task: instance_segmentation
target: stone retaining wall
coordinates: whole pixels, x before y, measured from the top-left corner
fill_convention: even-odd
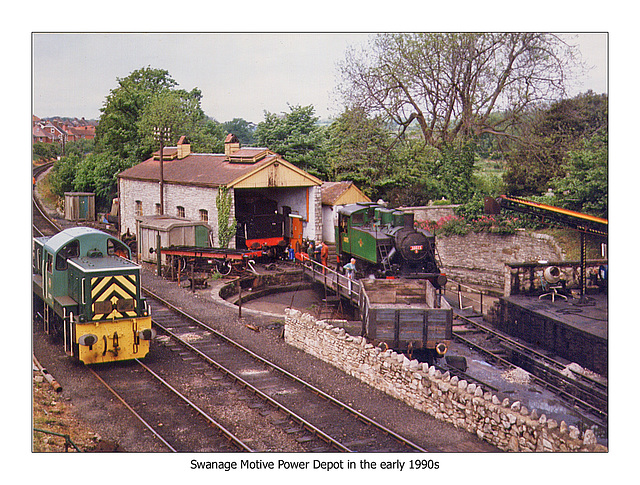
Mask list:
[[[444,270],[449,278],[462,283],[504,289],[505,264],[538,260],[563,261],[564,256],[559,246],[551,236],[523,231],[518,231],[513,235],[503,235],[483,233],[471,233],[464,236],[438,236],[436,240],[437,250],[443,264]]]
[[[607,451],[606,447],[598,444],[592,429],[581,433],[576,427],[557,422],[534,410],[530,412],[518,402],[510,403],[508,399],[501,401],[494,395],[447,373],[443,374],[434,367],[389,350],[385,352],[369,343],[362,337],[354,337],[346,333],[344,329],[295,310],[286,309],[285,336],[286,342],[338,368],[375,388],[403,401],[409,405],[436,418],[473,433],[502,450],[511,451]]]

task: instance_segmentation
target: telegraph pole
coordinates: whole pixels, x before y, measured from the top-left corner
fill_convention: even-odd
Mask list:
[[[163,152],[165,139],[168,141],[170,135],[170,131],[168,127],[157,127],[155,130],[155,136],[158,141],[159,139],[160,147],[159,157],[160,163],[160,175],[159,179],[160,199],[160,214],[164,216],[164,181],[163,158]]]
[[[160,214],[164,216],[164,183],[163,162],[163,150],[164,146],[163,139],[162,135],[160,135],[160,176],[159,180],[160,198]]]

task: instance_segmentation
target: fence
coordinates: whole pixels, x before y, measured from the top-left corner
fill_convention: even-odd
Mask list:
[[[539,261],[527,263],[505,263],[504,296],[521,294],[534,294],[544,290],[543,273],[546,268],[554,266],[560,269],[560,279],[568,290],[575,289],[580,290],[580,283],[581,263],[577,261],[554,262],[550,261]],[[608,265],[608,260],[591,260],[586,262],[586,268],[587,288],[603,288],[607,282],[601,277],[600,272],[601,267]]]

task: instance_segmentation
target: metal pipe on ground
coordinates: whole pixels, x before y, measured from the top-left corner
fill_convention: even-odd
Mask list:
[[[36,367],[41,373],[43,376],[49,383],[56,392],[62,392],[62,387],[44,367],[40,364],[34,354],[33,357],[33,362]]]

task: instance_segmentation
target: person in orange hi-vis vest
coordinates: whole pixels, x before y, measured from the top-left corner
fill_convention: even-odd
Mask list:
[[[326,268],[328,265],[329,250],[327,244],[323,242],[322,241],[321,254],[321,262],[323,266],[323,274],[326,274]]]

